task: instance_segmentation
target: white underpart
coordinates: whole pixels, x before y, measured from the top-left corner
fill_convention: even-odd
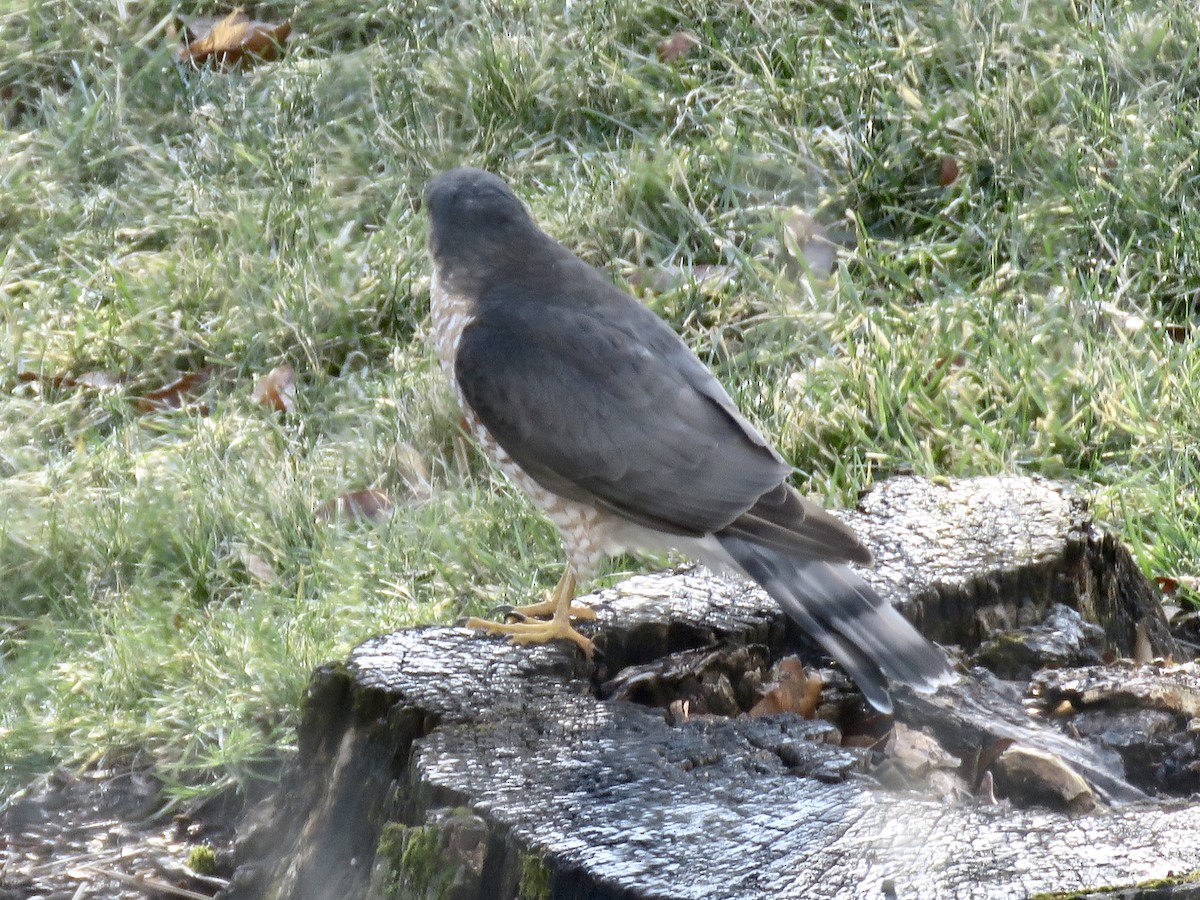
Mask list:
[[[463,332],[474,320],[468,298],[456,292],[452,283],[441,279],[435,263],[431,291],[431,314],[434,343],[444,372],[455,393],[469,430],[498,468],[527,494],[538,508],[544,511],[559,531],[569,564],[580,580],[588,578],[606,557],[626,552],[660,552],[677,551],[716,570],[744,573],[711,534],[698,538],[666,534],[629,521],[615,514],[562,497],[547,490],[521,469],[490,433],[466,402],[455,372],[455,361]]]

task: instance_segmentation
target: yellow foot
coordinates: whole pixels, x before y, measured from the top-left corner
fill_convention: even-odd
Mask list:
[[[509,634],[514,643],[543,643],[557,639],[567,639],[579,646],[589,661],[593,658],[594,647],[592,641],[573,628],[567,618],[557,616],[550,621],[502,623],[471,617],[465,623],[466,627],[481,629],[493,634]]]
[[[551,592],[544,601],[534,604],[508,608],[505,613],[524,619],[549,617],[557,613],[558,599],[555,593]],[[570,617],[579,620],[595,621],[596,613],[590,607],[578,605],[570,605],[567,611]]]
[[[594,647],[592,641],[573,628],[570,621],[572,616],[583,619],[595,619],[595,613],[591,609],[572,605],[576,583],[572,569],[568,566],[558,584],[546,600],[541,603],[512,609],[510,613],[528,618],[547,615],[553,616],[549,621],[536,620],[508,623],[493,622],[484,619],[472,618],[467,620],[466,626],[485,630],[491,634],[509,634],[515,643],[543,643],[557,639],[568,639],[580,647],[589,661],[593,658]]]

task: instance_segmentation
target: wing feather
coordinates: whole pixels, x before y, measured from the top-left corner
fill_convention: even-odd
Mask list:
[[[466,402],[508,454],[541,485],[560,495],[594,502],[640,524],[680,534],[703,535],[726,526],[755,505],[761,496],[781,483],[791,470],[738,412],[723,388],[666,324],[615,287],[606,285],[620,299],[604,303],[573,304],[542,299],[536,292],[517,301],[494,292],[480,298],[473,323],[464,330],[455,360],[455,375]]]

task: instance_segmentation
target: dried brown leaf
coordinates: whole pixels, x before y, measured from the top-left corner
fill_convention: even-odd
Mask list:
[[[940,158],[938,179],[941,186],[946,187],[951,185],[958,180],[960,174],[960,170],[958,162],[956,158],[950,155],[945,155]]]
[[[143,412],[155,412],[175,410],[183,407],[188,400],[201,392],[207,385],[214,371],[213,367],[206,367],[195,372],[187,373],[164,387],[141,395],[134,400],[136,407]],[[198,404],[197,409],[203,415],[208,415],[208,408],[203,404]]]
[[[1192,332],[1192,326],[1189,324],[1171,323],[1165,323],[1163,327],[1166,334],[1170,339],[1176,343],[1185,343],[1190,339]]]
[[[287,38],[293,29],[289,20],[279,24],[252,20],[239,10],[232,13],[217,22],[205,33],[190,43],[180,54],[181,60],[201,65],[211,60],[222,69],[228,70],[240,65],[247,66],[258,62],[275,60],[281,55]]]
[[[659,42],[657,49],[659,57],[663,62],[670,63],[692,52],[701,42],[700,38],[695,34],[689,31],[680,30],[673,33]]]
[[[315,514],[319,521],[330,521],[336,519],[363,519],[371,521],[379,521],[391,515],[394,505],[390,497],[382,491],[369,489],[345,493],[320,505]]]
[[[271,370],[256,383],[251,395],[253,401],[273,408],[278,412],[286,414],[294,412],[296,395],[295,372],[292,366],[284,365]]]
[[[807,718],[812,718],[817,708],[823,683],[819,673],[808,673],[801,662],[796,657],[787,657],[779,662],[779,680],[749,711],[750,716],[757,717],[788,712],[795,713]]]
[[[1200,577],[1184,575],[1163,575],[1154,577],[1154,581],[1163,592],[1169,595],[1184,594],[1190,593],[1200,595]]]

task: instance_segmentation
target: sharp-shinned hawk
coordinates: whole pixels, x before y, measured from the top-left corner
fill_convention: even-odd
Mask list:
[[[591,656],[592,643],[571,626],[571,618],[591,618],[591,610],[573,604],[576,582],[589,576],[604,557],[627,551],[676,550],[719,570],[739,572],[761,585],[799,625],[848,671],[874,708],[890,712],[889,678],[927,691],[952,678],[946,657],[846,565],[872,563],[872,555],[850,528],[788,486],[791,468],[737,408],[721,385],[678,336],[652,312],[538,228],[521,201],[500,178],[483,171],[462,167],[434,177],[424,194],[430,220],[429,249],[433,265],[432,328],[437,351],[471,431],[498,466],[546,512],[561,534],[568,561],[562,580],[546,602],[516,609],[523,622],[500,623],[471,619],[468,624],[530,643],[569,638]]]

